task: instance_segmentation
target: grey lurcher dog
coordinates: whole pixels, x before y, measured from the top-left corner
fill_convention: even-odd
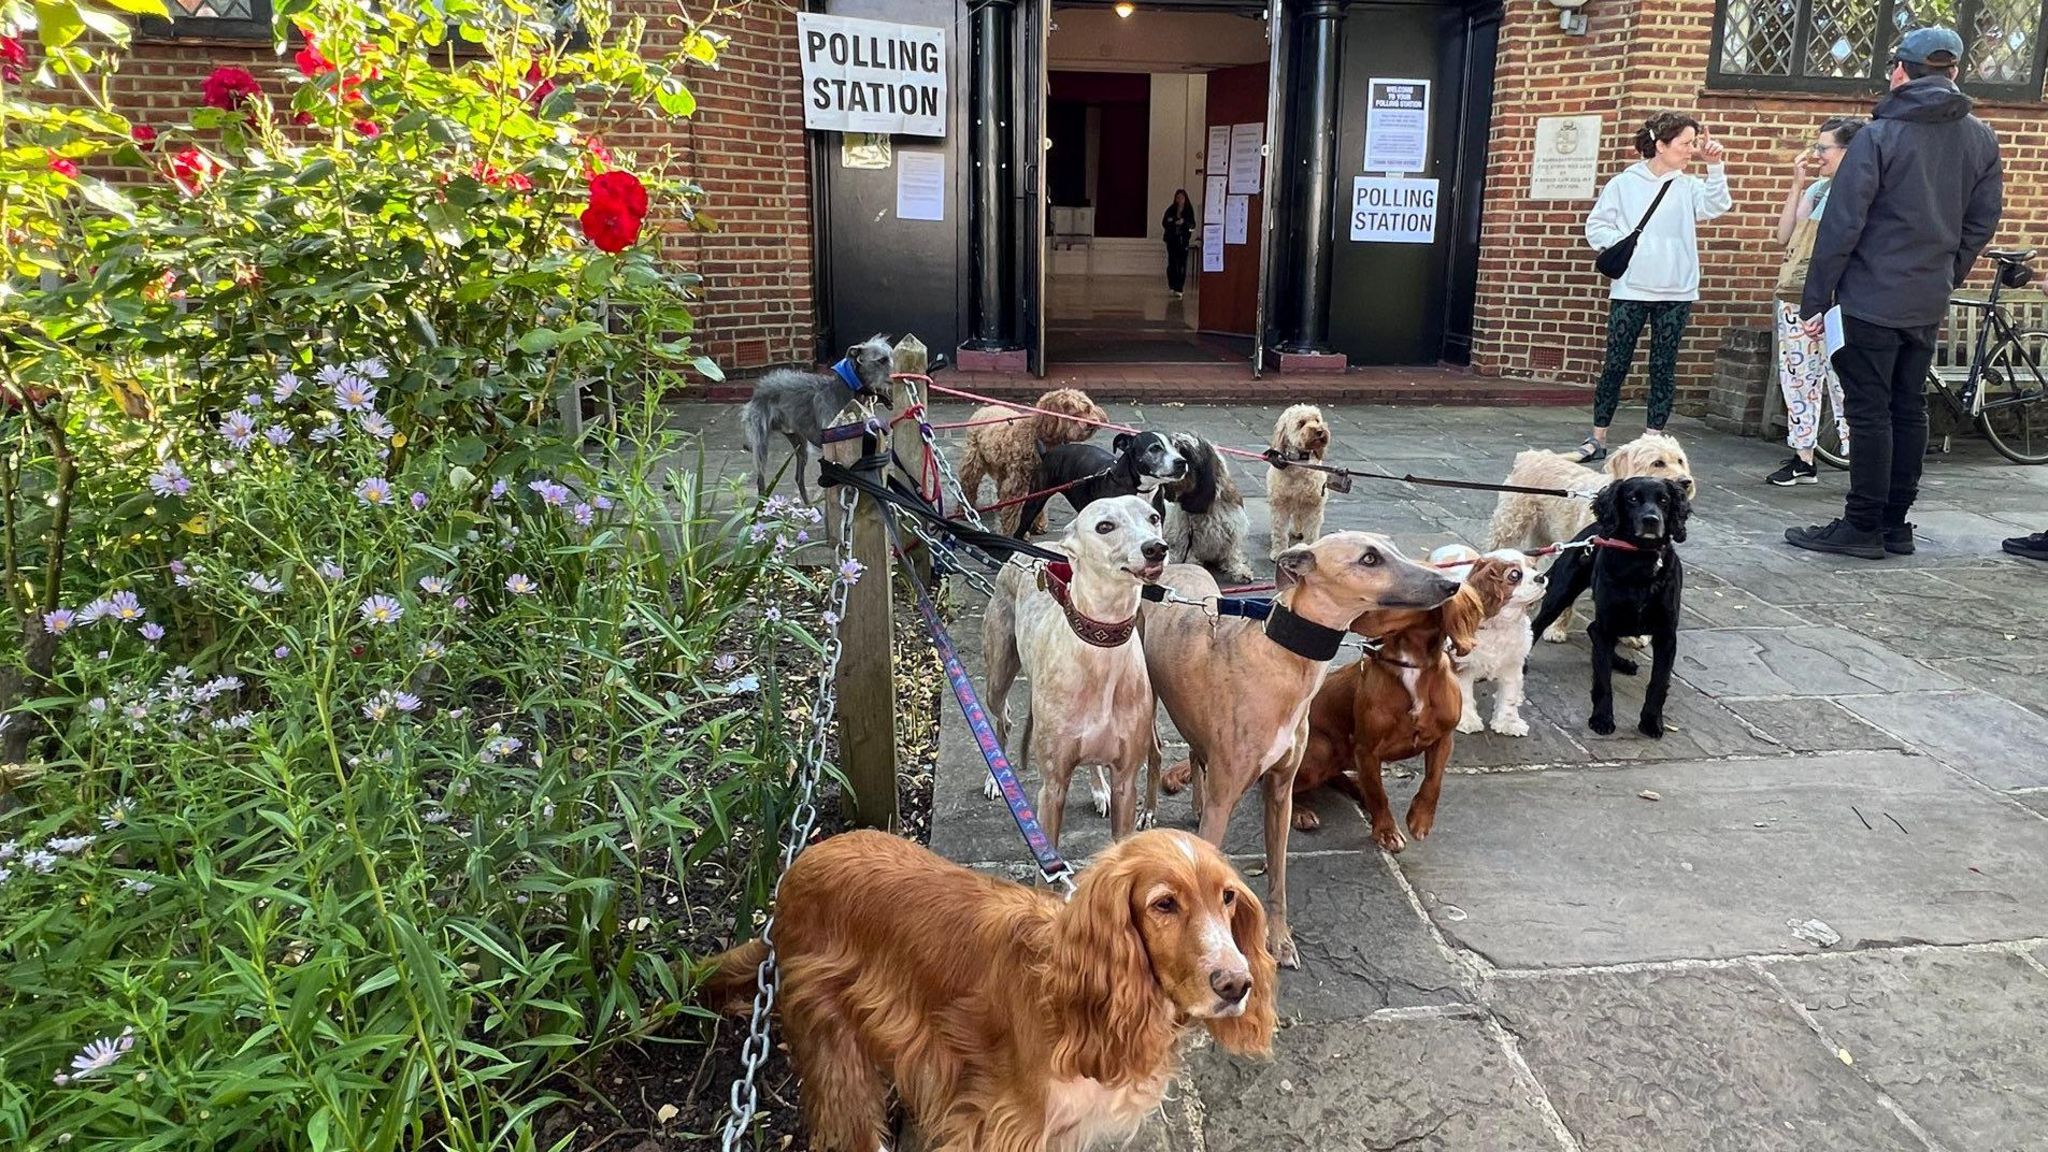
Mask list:
[[[779,432],[788,439],[795,457],[797,486],[806,504],[812,501],[806,482],[812,447],[821,447],[823,433],[849,403],[865,393],[890,403],[893,350],[886,336],[878,335],[848,349],[846,357],[831,369],[821,372],[781,368],[762,375],[741,414],[745,446],[752,453],[757,490],[765,497],[770,485],[767,464],[770,435]]]
[[[1239,617],[1218,618],[1204,609],[1165,602],[1143,607],[1140,637],[1153,690],[1189,747],[1200,836],[1220,848],[1232,811],[1255,780],[1263,789],[1270,948],[1283,967],[1300,967],[1287,919],[1286,848],[1292,821],[1293,783],[1306,747],[1308,708],[1328,672],[1329,658],[1313,659],[1278,643],[1262,624]],[[1459,585],[1431,569],[1404,557],[1384,535],[1345,530],[1283,551],[1275,563],[1281,589],[1273,601],[1298,619],[1328,632],[1344,631],[1367,611],[1384,608],[1431,608],[1450,597]],[[1205,568],[1170,564],[1158,582],[1189,599],[1215,598],[1219,588]],[[1155,737],[1150,771],[1157,780],[1159,750]]]

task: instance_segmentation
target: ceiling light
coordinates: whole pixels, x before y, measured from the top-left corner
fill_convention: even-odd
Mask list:
[[[1114,6],[1114,10],[1119,18],[1129,18],[1135,10],[1135,4],[1129,0],[1120,0]]]

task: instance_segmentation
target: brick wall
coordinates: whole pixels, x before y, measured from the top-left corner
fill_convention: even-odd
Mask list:
[[[1713,378],[1715,352],[1727,327],[1768,327],[1771,292],[1780,255],[1773,232],[1795,153],[1829,115],[1869,115],[1870,99],[1710,92],[1705,89],[1713,13],[1709,0],[1611,0],[1590,7],[1591,27],[1586,37],[1565,36],[1549,4],[1511,2],[1506,9],[1498,57],[1493,140],[1482,231],[1474,364],[1481,373],[1592,382],[1604,347],[1607,282],[1593,270],[1581,227],[1590,202],[1526,200],[1531,142],[1539,116],[1599,113],[1604,116],[1602,182],[1638,158],[1629,139],[1644,117],[1663,108],[1691,111],[1725,145],[1734,210],[1702,229],[1702,290],[1680,360],[1679,410],[1703,412]],[[1999,134],[2005,162],[2007,206],[1995,245],[2041,244],[2048,229],[2047,105],[1980,103],[1979,112]],[[1645,338],[1625,397],[1640,398],[1644,385]]]
[[[793,8],[763,2],[750,5],[720,27],[732,37],[717,69],[697,68],[691,86],[700,106],[688,121],[640,119],[606,134],[605,143],[619,157],[631,154],[636,165],[653,166],[666,158],[669,171],[703,188],[702,210],[716,231],[693,230],[677,219],[661,220],[664,254],[703,276],[695,336],[701,349],[730,373],[815,361],[808,154],[802,124]],[[171,42],[138,38],[114,85],[115,100],[135,121],[171,120],[197,106],[199,82],[217,64],[249,68],[275,97],[282,97],[290,64],[265,45],[194,38]],[[683,31],[669,22],[677,9],[659,0],[618,0],[618,16],[646,18],[648,54],[665,54],[678,46]]]

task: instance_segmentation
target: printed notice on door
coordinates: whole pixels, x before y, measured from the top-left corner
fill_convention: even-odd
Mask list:
[[[1224,271],[1224,224],[1204,224],[1202,232],[1202,259],[1201,270],[1206,273]]]
[[[1369,81],[1369,95],[1363,165],[1365,172],[1416,173],[1426,170],[1429,139],[1430,81],[1374,78]]]
[[[1528,198],[1532,200],[1585,200],[1595,198],[1599,170],[1602,117],[1595,115],[1540,117],[1536,121],[1535,145],[1530,172]]]
[[[942,221],[944,217],[945,154],[937,151],[903,151],[897,157],[898,180],[896,214],[900,220]]]
[[[1229,146],[1228,192],[1232,194],[1257,194],[1261,191],[1263,160],[1261,153],[1264,123],[1233,124],[1230,129]]]
[[[1224,225],[1224,239],[1226,244],[1240,245],[1247,243],[1248,237],[1249,209],[1249,196],[1232,195],[1227,197],[1227,204]]]
[[[1440,181],[1434,179],[1362,176],[1355,177],[1350,227],[1350,240],[1373,243],[1426,244],[1435,242]]]
[[[1226,176],[1220,175],[1206,175],[1204,179],[1203,224],[1219,224],[1224,222],[1224,206],[1226,195]]]

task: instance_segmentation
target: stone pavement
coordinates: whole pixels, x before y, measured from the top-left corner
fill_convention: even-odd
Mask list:
[[[1304,966],[1282,978],[1283,1029],[1270,1064],[1195,1051],[1173,1099],[1135,1146],[1191,1152],[1347,1148],[1475,1152],[1836,1149],[2048,1150],[2048,691],[2048,568],[1999,554],[1999,538],[2048,527],[2048,469],[2010,465],[1977,441],[1928,462],[1918,555],[1872,563],[1800,554],[1779,543],[1782,528],[1836,515],[1846,475],[1824,470],[1821,485],[1782,491],[1760,482],[1785,450],[1677,422],[1701,488],[1687,545],[1686,620],[1663,740],[1589,732],[1586,641],[1536,645],[1528,678],[1530,736],[1460,736],[1433,837],[1392,858],[1371,847],[1358,811],[1332,796],[1314,798],[1323,829],[1293,835],[1290,898]],[[1568,409],[1328,408],[1339,462],[1497,482],[1518,449],[1576,443],[1583,429]],[[1455,539],[1483,546],[1492,495],[1364,482],[1331,500],[1328,527],[1386,531],[1412,556]],[[1018,872],[1026,855],[1004,808],[981,797],[982,764],[949,711],[937,771],[933,848],[963,862]],[[1264,444],[1276,407],[1110,406],[1113,418],[1250,448]],[[678,413],[689,426],[709,421],[713,464],[739,471],[732,410],[696,406]],[[1072,858],[1100,849],[1107,833],[1076,781],[1063,845]],[[1227,846],[1249,876],[1262,867],[1255,799],[1241,808]],[[1261,558],[1268,527],[1261,472],[1240,468]],[[965,596],[955,635],[978,673],[979,619]],[[1792,934],[1788,921],[1822,920],[1842,938],[1824,950]],[[1617,715],[1634,716],[1641,679],[1617,678]],[[1194,827],[1185,796],[1165,799],[1161,824]],[[1390,784],[1398,813],[1413,781]]]

